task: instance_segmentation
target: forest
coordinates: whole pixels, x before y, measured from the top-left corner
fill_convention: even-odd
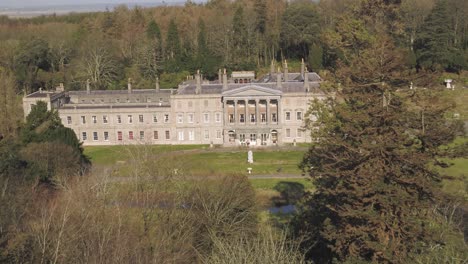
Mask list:
[[[455,193],[442,188],[455,177],[440,173],[457,159],[467,162],[466,121],[468,117],[463,101],[468,83],[468,2],[453,0],[325,0],[315,1],[251,0],[212,0],[202,4],[187,1],[185,5],[130,9],[123,5],[107,12],[43,16],[25,19],[0,18],[0,262],[5,263],[466,263],[468,256],[466,249],[468,180],[464,174]],[[162,88],[174,88],[199,69],[207,80],[216,79],[219,69],[255,71],[258,77],[268,72],[272,62],[279,65],[286,59],[293,70],[303,58],[309,71],[317,71],[324,80],[320,88],[331,96],[328,101],[311,103],[305,126],[318,141],[308,145],[300,167],[313,184],[313,191],[306,191],[297,198],[297,212],[285,223],[262,217],[254,188],[245,176],[213,172],[205,177],[193,177],[189,168],[175,172],[174,168],[183,167],[183,159],[143,146],[125,148],[126,160],[109,167],[93,164],[72,130],[62,124],[57,111],[48,111],[46,104],[38,103],[27,117],[22,116],[21,95],[42,89],[53,89],[62,82],[67,90],[82,90],[89,79],[92,89],[123,89],[130,77],[135,88],[148,89],[160,82]],[[443,86],[446,78],[454,79],[455,90],[451,95]],[[122,174],[127,177],[125,182],[116,181]]]
[[[123,89],[129,77],[134,80],[136,88],[151,88],[159,77],[162,88],[173,88],[199,68],[207,79],[216,79],[219,67],[231,70],[256,70],[259,76],[273,61],[306,59],[310,71],[336,71],[339,62],[349,62],[344,49],[354,45],[356,49],[372,39],[375,32],[363,31],[370,21],[365,17],[372,14],[363,13],[355,8],[361,1],[322,0],[317,3],[306,1],[293,2],[268,0],[242,1],[214,0],[200,5],[189,1],[183,6],[167,6],[155,8],[129,8],[121,6],[112,11],[86,14],[72,14],[64,16],[43,16],[30,19],[18,19],[0,18],[0,66],[14,74],[18,91],[32,92],[39,88],[50,89],[63,82],[66,88],[72,90],[84,89],[85,82],[89,78],[93,89]],[[391,24],[391,37],[398,49],[405,57],[404,63],[408,70],[428,74],[445,71],[457,74],[467,69],[468,30],[467,5],[465,1],[446,0],[436,6],[436,0],[402,0],[392,17],[382,14],[379,19]],[[339,30],[348,32],[343,37],[337,34]]]

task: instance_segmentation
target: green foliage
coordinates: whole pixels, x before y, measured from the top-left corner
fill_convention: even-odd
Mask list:
[[[71,174],[79,174],[86,170],[90,163],[86,156],[84,156],[82,147],[73,130],[63,126],[56,110],[48,111],[46,102],[39,101],[33,107],[26,119],[26,123],[21,132],[21,140],[24,145],[20,152],[21,159],[26,162],[27,175],[31,175],[34,178],[39,178],[41,182],[53,183],[57,183],[55,177],[59,174],[62,176],[68,176]]]
[[[433,168],[428,167],[438,152],[438,147],[453,140],[461,128],[454,119],[446,119],[445,114],[454,106],[430,91],[419,91],[415,93],[395,92],[398,88],[406,84],[402,52],[396,48],[393,39],[389,37],[391,30],[384,17],[379,17],[379,11],[371,12],[378,4],[371,1],[361,1],[362,6],[369,9],[358,9],[357,13],[367,14],[362,18],[350,18],[346,24],[338,23],[334,32],[327,32],[327,41],[343,53],[346,59],[335,73],[337,79],[344,85],[330,104],[314,103],[310,111],[317,118],[307,125],[320,129],[312,135],[319,139],[305,155],[302,166],[310,175],[316,190],[305,199],[301,212],[295,222],[297,233],[309,236],[303,246],[309,249],[308,257],[318,263],[330,263],[334,260],[347,263],[375,262],[382,263],[399,263],[414,262],[414,254],[427,251],[436,244],[437,234],[428,227],[437,217],[433,212],[433,200],[438,197],[440,176]],[[387,8],[393,10],[392,2]],[[371,21],[375,24],[368,24],[364,22]]]
[[[244,12],[242,6],[239,6],[236,10],[233,17],[232,26],[232,36],[233,34],[232,43],[232,50],[233,56],[232,61],[241,61],[247,56],[246,51],[246,46],[248,45],[247,34],[247,29],[245,23]]]
[[[308,70],[311,71],[317,72],[323,68],[323,55],[324,57],[323,47],[320,46],[316,44],[312,44],[309,49],[309,53],[308,62],[311,68],[311,69]]]
[[[174,19],[173,18],[170,22],[168,30],[166,44],[166,48],[165,50],[167,58],[172,59],[176,58],[182,55],[182,52],[180,39],[177,27],[177,25]]]
[[[466,67],[467,67],[466,62],[463,58],[462,52],[456,48],[453,42],[454,36],[450,19],[447,0],[439,0],[434,7],[422,26],[415,42],[415,49],[418,59],[418,63],[419,67],[426,68],[433,70],[447,70],[457,72]]]
[[[42,101],[38,101],[32,108],[30,114],[26,118],[26,123],[21,133],[21,138],[23,143],[37,142],[46,140],[48,133],[62,126],[61,121],[56,110],[52,111],[47,111],[47,103]]]
[[[318,44],[318,37],[320,33],[319,18],[316,8],[311,2],[294,2],[286,9],[283,15],[281,25],[281,33],[280,40],[282,48],[286,51],[289,57],[297,57],[308,58],[309,52],[309,46],[313,44]]]
[[[51,60],[49,44],[44,39],[34,38],[30,38],[32,39],[25,40],[20,43],[17,51],[15,55],[15,61],[14,63],[15,67],[16,77],[21,84],[32,89],[36,89],[41,85],[36,82],[36,77],[39,70],[43,70],[46,71],[50,69],[51,65]]]
[[[267,10],[266,1],[264,0],[255,0],[254,5],[254,11],[256,15],[255,19],[255,29],[258,33],[263,34],[264,34],[266,30],[267,18]]]
[[[161,74],[160,79],[160,87],[163,88],[177,88],[180,83],[185,80],[188,75],[190,75],[190,73],[186,71],[179,71],[181,72],[171,73],[165,73]]]

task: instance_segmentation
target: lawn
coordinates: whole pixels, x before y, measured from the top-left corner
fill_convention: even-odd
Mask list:
[[[208,145],[118,145],[114,146],[86,146],[84,149],[84,154],[90,158],[93,164],[102,165],[112,165],[120,161],[125,161],[137,150],[148,150],[152,153],[166,153],[176,151],[200,149],[208,148]]]
[[[302,147],[282,149],[277,148],[257,150],[253,149],[254,164],[247,163],[247,153],[249,149],[231,148],[219,148],[211,149],[205,145],[153,145],[151,146],[101,146],[85,147],[85,153],[95,165],[114,165],[120,161],[125,162],[133,156],[141,155],[144,151],[154,156],[169,156],[172,161],[180,166],[189,170],[191,175],[201,175],[205,176],[225,174],[247,174],[247,168],[252,168],[252,174],[257,175],[280,175],[289,174],[300,175],[301,171],[298,166],[306,149]]]

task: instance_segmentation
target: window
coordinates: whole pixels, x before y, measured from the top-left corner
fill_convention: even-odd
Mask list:
[[[118,124],[122,123],[121,116],[119,115],[117,115],[117,123],[120,123]]]
[[[209,113],[204,113],[204,123],[209,123],[209,122],[210,116],[209,118]]]
[[[85,116],[81,116],[81,122],[82,124],[86,124],[86,117]]]
[[[216,135],[217,139],[221,139],[222,133],[221,135],[221,130],[217,130],[216,133]]]
[[[95,125],[97,122],[97,117],[96,116],[92,116],[92,121]]]
[[[87,140],[87,133],[86,132],[82,132],[82,139],[83,141]]]
[[[132,115],[128,115],[128,122],[130,125],[133,121]]]
[[[195,139],[194,131],[189,131],[189,140],[194,141],[192,140],[196,140]]]
[[[299,127],[296,132],[297,133],[297,137],[300,137],[298,138],[302,137],[302,131]]]
[[[194,114],[193,113],[189,113],[188,116],[188,123],[193,123],[194,121]]]
[[[296,120],[302,120],[302,112],[296,112]]]
[[[277,122],[277,114],[276,113],[272,113],[272,122]]]
[[[169,140],[170,138],[170,131],[168,130],[165,131],[165,136],[166,140]]]
[[[239,134],[239,141],[241,142],[245,142],[245,134]]]
[[[178,134],[178,139],[179,141],[183,141],[184,139],[184,132],[183,131],[179,131]]]
[[[291,112],[286,112],[285,115],[285,119],[286,121],[290,121],[291,119]]]
[[[263,113],[261,115],[261,122],[264,123],[266,122],[266,115],[267,114]]]
[[[287,128],[286,131],[286,136],[287,138],[291,137],[291,132],[289,128]]]
[[[135,139],[134,138],[133,131],[129,131],[128,134],[128,138],[131,140]]]
[[[109,141],[109,134],[106,130],[104,133],[104,139],[105,141]]]
[[[72,122],[72,117],[71,116],[67,116],[67,124],[71,124]]]
[[[183,114],[178,114],[177,117],[177,123],[183,123]]]
[[[153,114],[153,123],[157,123],[158,122],[158,118],[156,114]]]
[[[118,131],[117,133],[117,137],[118,141],[122,141],[123,137],[122,136],[122,131]]]
[[[116,102],[119,103],[120,101],[120,99],[116,99]]]
[[[158,131],[154,131],[153,134],[153,138],[154,140],[158,140],[159,138]]]
[[[207,140],[209,139],[209,130],[204,130],[204,139]]]
[[[244,123],[245,121],[245,115],[244,114],[240,114],[240,115],[239,119],[240,123]]]
[[[229,121],[230,123],[234,123],[234,114],[229,114]]]
[[[255,122],[255,114],[250,114],[250,122],[253,122],[251,123]]]
[[[108,123],[108,120],[107,115],[103,115],[102,119],[103,117],[103,123],[106,124]]]
[[[93,132],[93,140],[96,141],[98,140],[98,133],[97,132]]]
[[[143,115],[139,115],[139,122],[142,123],[144,122],[144,118]]]
[[[256,136],[258,135],[254,134],[250,134],[250,140],[251,142],[255,142],[256,140]]]
[[[165,114],[164,117],[164,122],[167,123],[169,122],[169,114]]]
[[[219,122],[217,123],[221,122],[221,114],[220,113],[216,113],[215,118],[215,122]]]
[[[145,136],[144,131],[140,131],[139,133],[140,137],[139,136],[140,140],[144,140]]]

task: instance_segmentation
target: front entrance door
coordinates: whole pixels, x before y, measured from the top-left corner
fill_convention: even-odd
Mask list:
[[[267,134],[262,133],[261,136],[261,145],[267,145]]]

